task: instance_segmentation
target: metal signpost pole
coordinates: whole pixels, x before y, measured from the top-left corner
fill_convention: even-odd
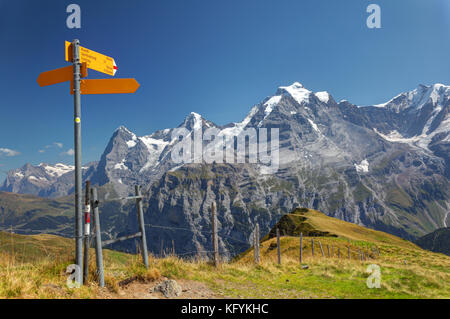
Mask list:
[[[73,50],[73,91],[74,97],[74,135],[75,157],[75,227],[76,249],[76,263],[79,267],[81,273],[83,273],[83,259],[82,245],[83,241],[82,222],[82,183],[81,150],[81,99],[80,84],[81,80],[79,48],[79,40],[75,39],[72,44]]]
[[[218,225],[217,224],[216,207],[216,203],[212,201],[211,209],[212,215],[211,220],[212,218],[212,229],[214,257],[214,266],[217,268],[219,264],[219,260],[218,241],[218,234],[217,229]]]

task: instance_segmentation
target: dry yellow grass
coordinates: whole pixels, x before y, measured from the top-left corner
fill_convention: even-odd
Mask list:
[[[282,265],[277,265],[277,250],[269,248],[277,241],[273,239],[261,243],[261,262],[257,266],[253,260],[253,250],[249,251],[240,259],[231,263],[223,263],[217,270],[210,264],[196,260],[188,262],[174,257],[154,260],[155,266],[160,269],[165,276],[195,280],[206,283],[219,294],[239,298],[403,298],[450,298],[450,257],[441,254],[437,254],[413,248],[409,250],[397,247],[393,252],[391,245],[381,246],[382,255],[363,262],[357,259],[337,258],[322,257],[320,250],[313,258],[310,251],[304,254],[303,265],[307,265],[309,269],[301,269],[298,258],[299,245],[298,238],[281,237]],[[381,269],[381,289],[369,289],[366,284],[368,274],[367,267],[371,264],[378,264]],[[314,239],[343,247],[347,241],[337,238],[319,238]],[[311,247],[306,245],[305,250]],[[407,264],[403,263],[407,258]]]
[[[69,288],[66,283],[69,275],[66,271],[68,265],[74,263],[74,245],[72,240],[52,235],[20,235],[0,232],[0,298],[96,298],[99,294],[100,289],[96,283],[97,279],[94,250],[90,250],[89,284],[77,289]],[[135,276],[138,281],[148,282],[160,277],[159,269],[152,267],[148,270],[143,266],[137,255],[131,255],[104,249],[105,275],[105,282],[108,289],[114,292],[119,292],[119,281]]]
[[[399,246],[397,247],[413,248],[417,247],[414,243],[384,232],[378,231],[361,226],[352,223],[346,222],[336,218],[330,217],[319,211],[310,209],[306,212],[302,213],[295,213],[291,215],[305,217],[307,218],[306,223],[311,225],[315,229],[337,235],[342,238],[374,244],[389,244]]]

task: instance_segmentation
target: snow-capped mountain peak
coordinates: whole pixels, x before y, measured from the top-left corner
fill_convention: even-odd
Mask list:
[[[384,108],[389,108],[393,110],[398,113],[407,109],[411,112],[420,111],[426,104],[430,103],[434,106],[444,103],[445,100],[449,98],[450,94],[450,86],[438,83],[437,83],[432,85],[428,86],[421,84],[415,89],[411,91],[402,93],[396,96],[390,100],[384,103],[374,105],[375,107]]]
[[[341,103],[339,104],[344,113],[344,116],[355,123],[365,122],[367,126],[372,128],[372,130],[389,142],[402,143],[436,152],[445,156],[448,152],[446,146],[450,139],[450,118],[449,114],[450,102],[450,86],[439,83],[431,85],[426,85],[420,84],[413,90],[401,93],[384,103],[366,107],[357,106],[353,107],[347,103]]]
[[[411,104],[408,108],[419,110],[426,104],[430,102],[435,106],[440,103],[442,103],[444,99],[448,94],[450,90],[450,87],[445,86],[441,84],[436,84],[429,86],[424,85],[420,84],[414,91],[409,92],[405,95],[407,99]]]
[[[198,130],[202,128],[216,127],[214,126],[217,126],[213,123],[204,119],[201,115],[195,112],[191,112],[178,127],[180,128],[183,127],[190,131],[194,130]]]
[[[126,134],[134,135],[134,133],[129,130],[129,129],[122,125],[118,127],[115,131],[116,132],[120,132]]]
[[[136,144],[137,136],[127,128],[125,126],[121,126],[115,130],[115,134],[114,134],[119,140],[119,138],[126,142],[126,145],[129,147],[127,148],[132,148],[136,146]]]
[[[35,166],[28,163],[21,167],[9,172],[4,182],[0,187],[2,190],[10,192],[29,193],[41,196],[61,196],[66,195],[73,186],[73,177],[74,166],[61,163],[51,164],[45,163],[41,163]],[[89,163],[82,167],[83,178],[86,178],[92,171],[95,167],[97,163]]]
[[[291,96],[297,103],[301,105],[302,104],[307,103],[310,101],[310,97],[313,92],[309,90],[304,88],[302,84],[298,82],[294,82],[294,83],[288,86],[282,86],[278,88],[277,95],[285,95],[287,94]]]
[[[74,166],[72,165],[68,165],[61,163],[57,163],[53,165],[52,165],[45,163],[41,163],[37,166],[44,168],[46,172],[50,175],[55,177],[59,177],[65,174],[74,170]]]
[[[324,103],[328,103],[330,99],[330,94],[326,91],[320,91],[322,92],[317,92],[313,94],[320,100],[320,101]]]
[[[279,88],[282,88],[298,89],[304,89],[304,88],[303,84],[297,81],[288,86],[283,86]]]

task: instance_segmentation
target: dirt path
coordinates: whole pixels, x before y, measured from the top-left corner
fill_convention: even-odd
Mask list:
[[[100,293],[98,297],[104,299],[167,299],[161,292],[150,292],[152,288],[168,278],[161,278],[153,282],[145,283],[134,281],[125,286],[119,288],[119,291],[116,293],[108,291],[106,288],[102,291]],[[182,287],[182,292],[180,296],[173,298],[176,299],[211,299],[222,298],[224,297],[215,293],[204,284],[199,282],[179,279],[175,281]]]

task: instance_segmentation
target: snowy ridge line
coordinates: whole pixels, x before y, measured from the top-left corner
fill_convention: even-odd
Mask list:
[[[412,108],[418,110],[420,110],[430,99],[433,104],[443,103],[443,97],[450,95],[450,87],[440,83],[436,83],[430,86],[420,85],[415,89],[411,91],[401,93],[397,95],[388,101],[383,103],[357,107],[366,107],[371,106],[379,108],[392,108],[396,111],[401,111],[407,108]],[[395,103],[400,100],[403,100],[400,106],[395,105]]]

